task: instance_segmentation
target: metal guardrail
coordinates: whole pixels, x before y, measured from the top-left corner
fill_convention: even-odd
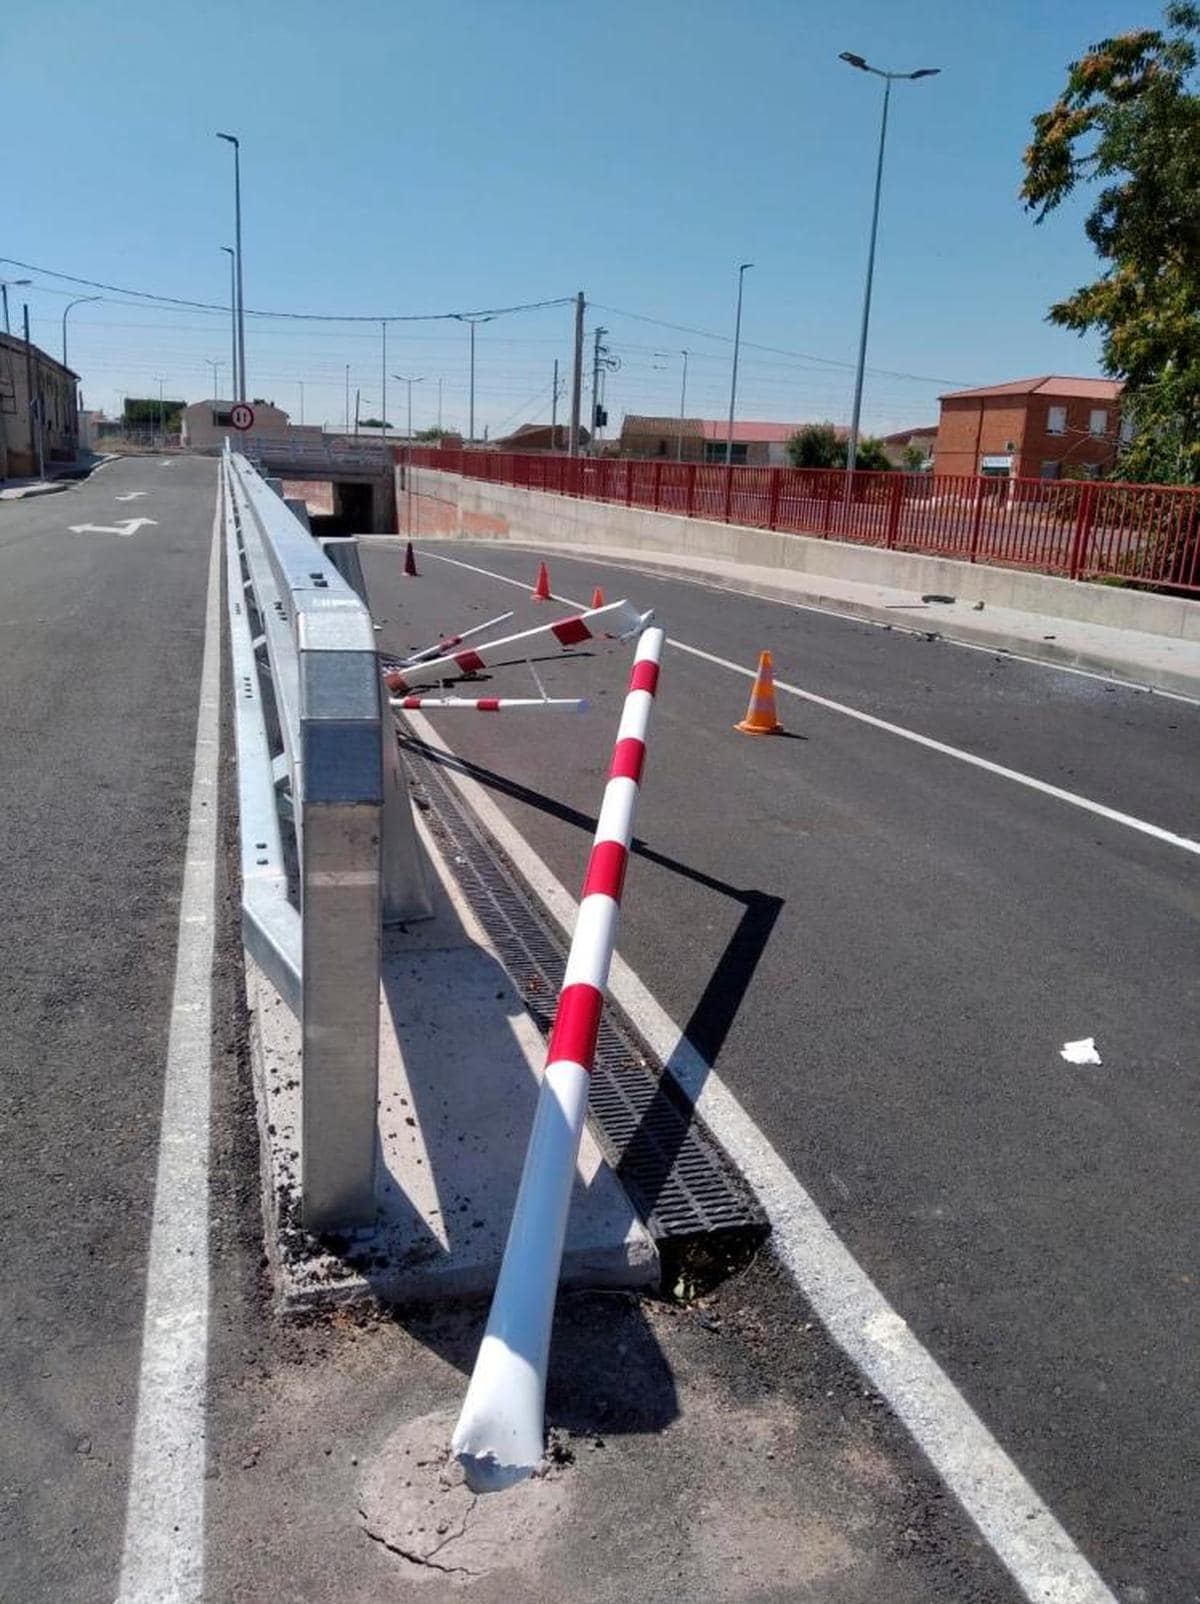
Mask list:
[[[240,815],[244,945],[301,1022],[301,1202],[304,1224],[310,1231],[370,1223],[374,1217],[381,922],[427,916],[430,909],[407,792],[403,787],[392,720],[383,695],[373,627],[365,602],[246,457],[226,450],[221,465]]]

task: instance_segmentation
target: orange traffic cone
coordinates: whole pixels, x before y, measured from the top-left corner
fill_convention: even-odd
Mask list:
[[[768,734],[781,732],[783,728],[777,718],[771,652],[766,650],[760,653],[759,664],[745,718],[734,726],[738,731],[750,734]]]
[[[548,570],[545,561],[540,561],[535,586],[530,599],[536,602],[552,600],[550,589]]]
[[[420,577],[415,562],[415,557],[411,540],[407,542],[405,555],[403,572],[405,577]]]
[[[604,607],[606,604],[602,588],[598,584],[594,590],[591,605],[591,610],[595,610]]]

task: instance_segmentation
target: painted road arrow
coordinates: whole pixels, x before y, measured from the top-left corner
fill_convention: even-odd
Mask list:
[[[110,526],[103,526],[92,524],[69,526],[71,533],[102,533],[111,534],[126,538],[131,536],[141,527],[147,525],[156,525],[158,521],[145,518],[131,518],[118,525]]]

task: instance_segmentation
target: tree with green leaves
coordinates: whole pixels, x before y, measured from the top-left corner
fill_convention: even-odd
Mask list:
[[[847,442],[831,422],[804,425],[788,439],[787,448],[790,464],[795,467],[824,469],[845,467],[847,460]],[[893,466],[887,457],[882,442],[875,438],[864,436],[859,439],[855,466],[861,471],[888,470]]]
[[[1034,118],[1034,139],[1026,151],[1022,199],[1039,224],[1082,184],[1099,185],[1084,231],[1105,266],[1100,276],[1050,308],[1049,321],[1078,332],[1099,331],[1105,370],[1125,382],[1121,410],[1134,432],[1117,465],[1119,477],[1200,484],[1200,99],[1194,91],[1200,33],[1200,6],[1176,2],[1166,7],[1164,29],[1141,29],[1101,41],[1068,67],[1067,85],[1053,107]]]

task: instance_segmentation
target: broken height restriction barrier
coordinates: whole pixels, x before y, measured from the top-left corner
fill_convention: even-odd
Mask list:
[[[538,1467],[543,1454],[546,1369],[564,1239],[593,1062],[619,916],[619,910],[664,639],[662,628],[645,628],[639,640],[582,891],[525,1162],[488,1322],[451,1445],[474,1492],[499,1491],[525,1479]]]

